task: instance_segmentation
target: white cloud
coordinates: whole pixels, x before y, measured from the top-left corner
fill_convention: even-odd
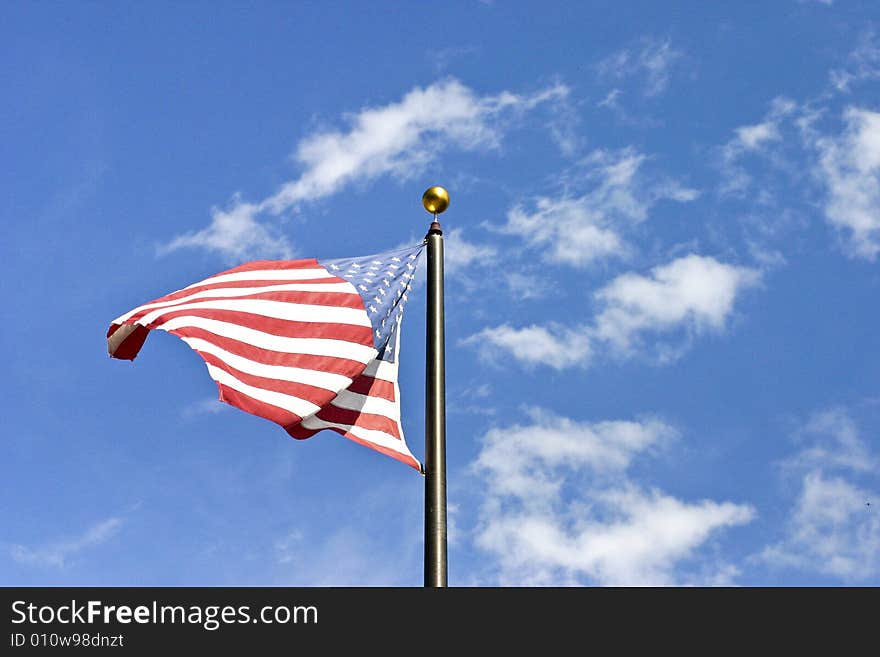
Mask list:
[[[482,450],[472,466],[487,486],[475,543],[497,559],[499,584],[549,585],[554,584],[573,585],[590,581],[605,585],[672,585],[684,577],[676,572],[682,561],[695,556],[700,546],[721,529],[750,522],[755,512],[748,506],[704,500],[691,504],[655,490],[644,490],[629,480],[625,472],[635,458],[676,436],[675,429],[658,420],[587,423],[555,416],[543,411],[532,411],[533,424],[496,427],[484,436]],[[705,569],[701,576],[708,582],[731,579],[729,566],[720,574]]]
[[[858,482],[858,478],[876,483],[880,459],[869,450],[850,415],[843,409],[832,409],[813,416],[800,433],[813,441],[783,463],[785,475],[798,477],[799,488],[783,539],[762,551],[758,558],[774,566],[817,572],[855,582],[880,574],[880,517],[866,503],[878,494]]]
[[[843,231],[848,239],[848,250],[852,255],[874,261],[880,251],[880,113],[858,108],[848,108],[844,114],[845,128],[839,136],[816,137],[814,144],[819,153],[818,178],[827,190],[827,199],[824,209],[826,218],[831,225]]]
[[[789,467],[804,468],[812,468],[831,467],[848,469],[857,472],[880,472],[880,458],[871,454],[855,422],[844,408],[833,408],[828,410],[814,414],[806,424],[801,433],[812,441],[797,454],[786,462]]]
[[[723,182],[719,191],[725,194],[743,194],[751,185],[752,177],[739,162],[746,156],[755,154],[768,155],[768,145],[782,141],[781,125],[784,119],[797,110],[797,105],[791,99],[778,97],[772,101],[770,110],[759,123],[737,127],[734,131],[734,137],[720,148],[720,166],[723,176]]]
[[[506,324],[495,327],[488,327],[462,341],[466,345],[475,345],[479,350],[480,356],[495,363],[508,355],[526,366],[545,365],[558,370],[574,366],[584,365],[590,360],[591,350],[589,336],[582,330],[567,329],[556,324],[541,326],[534,325],[522,328],[514,328]]]
[[[684,329],[691,335],[723,330],[742,291],[760,282],[760,272],[755,269],[727,264],[710,257],[690,254],[653,269],[648,276],[631,272],[617,277],[593,294],[601,309],[591,323],[570,327],[554,323],[516,328],[507,324],[486,328],[461,342],[478,348],[481,356],[492,362],[499,362],[505,355],[527,366],[545,365],[557,369],[589,365],[597,352],[631,355],[641,346],[645,335]],[[656,344],[665,361],[678,357],[680,351]]]
[[[852,84],[880,78],[880,45],[873,30],[869,29],[862,33],[855,48],[848,55],[847,64],[844,68],[831,70],[830,81],[835,90],[842,93],[850,93]]]
[[[671,71],[675,63],[684,56],[682,52],[673,48],[669,40],[660,40],[645,39],[639,49],[622,49],[603,59],[596,67],[602,77],[619,79],[638,77],[642,82],[644,96],[656,96],[662,94],[668,86]]]
[[[618,99],[621,93],[620,89],[615,88],[610,91],[606,95],[602,100],[597,103],[597,107],[606,107],[612,109],[616,108],[618,105]]]
[[[618,348],[628,349],[637,334],[647,331],[666,331],[684,325],[697,334],[707,329],[721,330],[731,313],[736,299],[742,290],[757,283],[760,277],[757,270],[725,264],[710,257],[691,254],[652,269],[650,276],[631,273],[622,274],[594,295],[605,307],[596,319],[594,335]]]
[[[552,289],[548,289],[548,285],[540,279],[540,275],[534,272],[525,273],[516,271],[506,271],[501,274],[510,294],[516,299],[521,301],[523,300],[538,299],[552,293]]]
[[[82,535],[46,545],[42,547],[28,547],[20,544],[12,545],[10,549],[10,556],[16,561],[20,563],[45,567],[63,568],[71,557],[75,556],[89,548],[103,544],[117,534],[123,523],[123,519],[116,517],[111,517],[97,523],[85,531]]]
[[[661,442],[673,438],[676,434],[674,429],[658,420],[634,421],[579,422],[538,409],[530,409],[529,414],[532,424],[493,428],[483,437],[481,452],[472,466],[489,478],[493,494],[515,496],[528,506],[543,506],[559,494],[562,480],[555,476],[555,469],[562,468],[574,470],[586,468],[596,474],[620,473],[626,470],[636,455]]]
[[[221,254],[227,262],[234,262],[250,259],[291,258],[293,250],[289,240],[274,227],[257,221],[258,209],[254,204],[242,202],[236,197],[228,210],[212,209],[212,223],[204,229],[180,235],[159,248],[159,254],[165,254],[184,248],[201,248]]]
[[[544,102],[566,97],[568,90],[564,85],[556,85],[531,95],[522,96],[505,91],[495,96],[477,97],[473,91],[456,80],[451,79],[423,88],[414,88],[399,102],[376,108],[366,108],[348,119],[349,130],[318,133],[303,139],[297,147],[294,158],[304,167],[304,173],[296,180],[286,184],[273,196],[263,202],[261,207],[275,213],[283,211],[300,202],[315,200],[333,193],[356,176],[362,182],[388,173],[405,180],[417,174],[442,151],[452,146],[467,150],[498,146],[503,128],[501,121],[505,112],[529,110]]]
[[[748,126],[744,126],[736,129],[737,141],[745,150],[754,150],[764,143],[770,141],[777,141],[781,138],[779,133],[777,124],[772,122],[767,121],[762,123]]]
[[[465,239],[463,229],[455,228],[444,232],[444,272],[451,275],[463,274],[466,270],[475,265],[487,266],[495,263],[498,255],[497,248],[493,245],[471,242]]]
[[[827,477],[819,470],[804,474],[801,490],[787,528],[787,536],[783,542],[770,546],[761,553],[761,558],[772,565],[816,572],[843,578],[849,582],[875,576],[880,570],[880,515],[866,511],[865,501],[870,497],[870,492],[854,486],[842,477]]]
[[[627,225],[645,220],[651,207],[662,198],[685,203],[696,198],[697,192],[670,180],[652,181],[638,173],[647,157],[629,148],[614,152],[595,150],[580,163],[584,171],[578,175],[577,185],[591,185],[590,191],[580,196],[565,195],[559,198],[539,197],[531,211],[520,205],[509,210],[505,224],[495,229],[502,233],[517,236],[530,246],[541,250],[542,258],[548,262],[578,267],[583,267],[607,258],[624,256],[629,249],[618,232]]]
[[[520,95],[507,91],[495,95],[479,96],[456,79],[447,79],[424,88],[416,87],[399,101],[378,107],[368,107],[346,117],[347,128],[338,130],[328,130],[307,136],[298,143],[293,158],[304,170],[298,178],[282,185],[276,193],[258,203],[244,202],[236,198],[229,210],[213,212],[211,224],[205,229],[176,237],[160,251],[165,252],[181,248],[199,247],[218,252],[230,258],[276,255],[286,257],[291,250],[290,243],[266,222],[267,218],[333,194],[355,179],[362,184],[388,174],[403,181],[417,175],[444,150],[452,148],[467,150],[496,148],[512,119],[544,103],[562,102],[568,94],[568,87],[558,83],[532,94]]]
[[[602,258],[624,255],[625,249],[623,241],[613,229],[600,225],[605,222],[599,210],[591,206],[585,196],[577,199],[561,199],[539,198],[535,204],[535,210],[530,213],[520,207],[513,208],[507,215],[507,222],[500,230],[505,233],[518,235],[532,246],[548,246],[542,257],[548,261],[576,266],[584,266]]]

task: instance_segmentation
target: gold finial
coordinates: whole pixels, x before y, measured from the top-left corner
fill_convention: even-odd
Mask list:
[[[423,207],[430,213],[437,215],[442,213],[449,207],[449,195],[446,189],[440,186],[432,186],[424,192],[422,199]]]

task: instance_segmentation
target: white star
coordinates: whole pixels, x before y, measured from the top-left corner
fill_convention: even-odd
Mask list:
[[[392,257],[391,260],[395,262],[401,262],[400,258],[396,257]]]
[[[358,285],[358,288],[365,292],[368,291],[368,288],[363,285]]]
[[[372,314],[376,314],[378,312],[376,308],[370,304],[369,309]]]
[[[382,296],[385,296],[385,292],[381,287],[377,289],[378,294]]]
[[[334,264],[330,264],[329,266],[335,271],[337,271],[341,268]]]

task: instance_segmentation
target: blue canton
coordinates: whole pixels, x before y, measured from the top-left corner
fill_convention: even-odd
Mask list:
[[[412,247],[370,256],[324,260],[318,262],[331,273],[348,281],[357,289],[372,324],[374,348],[378,351],[380,360],[395,362],[396,356],[397,332],[419,258],[424,247],[423,243]]]

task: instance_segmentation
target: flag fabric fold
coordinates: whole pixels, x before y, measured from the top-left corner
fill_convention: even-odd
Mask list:
[[[134,360],[151,330],[159,329],[178,336],[203,358],[224,402],[279,424],[294,438],[305,439],[326,428],[423,471],[406,444],[401,424],[398,361],[402,313],[424,244],[411,247],[366,257],[327,260],[255,261],[230,269],[133,309],[112,321],[107,334],[108,351],[115,359]]]

